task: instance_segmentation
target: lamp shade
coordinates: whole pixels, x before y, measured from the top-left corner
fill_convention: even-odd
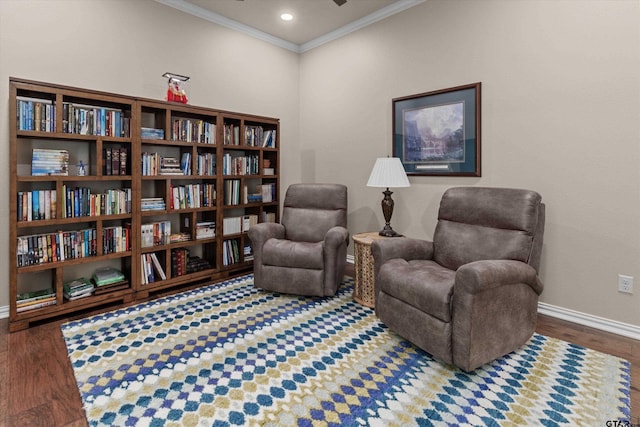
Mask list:
[[[388,188],[401,187],[409,187],[410,184],[403,166],[399,158],[391,157],[384,158],[377,158],[367,184],[370,187],[384,187]]]

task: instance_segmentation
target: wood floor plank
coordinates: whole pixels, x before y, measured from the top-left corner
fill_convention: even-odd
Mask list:
[[[60,322],[55,322],[13,333],[8,337],[9,359],[9,383],[11,390],[9,398],[9,407],[10,419],[19,423],[12,425],[30,425],[21,423],[26,419],[45,417],[56,426],[62,426],[80,420],[86,424],[81,401],[60,328]]]

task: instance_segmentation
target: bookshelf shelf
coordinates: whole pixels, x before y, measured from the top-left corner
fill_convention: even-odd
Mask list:
[[[10,95],[10,190],[14,197],[10,210],[10,331],[26,328],[36,321],[144,299],[174,291],[206,285],[213,281],[248,271],[252,264],[252,251],[246,231],[224,235],[226,217],[241,218],[246,222],[278,221],[279,215],[279,123],[278,119],[27,80],[11,77],[9,81]],[[80,278],[90,278],[95,271],[105,267],[124,273],[126,286],[96,288],[93,294],[74,299],[64,295],[69,283]],[[153,223],[160,223],[167,236],[156,245],[145,247],[143,230],[154,229]],[[234,167],[244,167],[223,175],[223,162],[239,157]],[[28,293],[42,291],[44,298],[26,299]],[[226,193],[234,197],[232,206],[224,202]],[[262,201],[263,186],[269,190]]]

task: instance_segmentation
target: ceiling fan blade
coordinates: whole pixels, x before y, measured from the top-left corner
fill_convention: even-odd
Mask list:
[[[346,3],[347,0],[333,0],[335,4],[338,4],[336,5],[341,6]]]

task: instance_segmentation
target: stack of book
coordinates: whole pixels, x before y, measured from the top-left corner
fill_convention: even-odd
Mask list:
[[[254,257],[251,244],[249,243],[245,243],[244,248],[244,252],[243,250],[244,256],[244,261],[251,261],[255,258]]]
[[[178,159],[174,157],[161,157],[160,166],[160,175],[183,175],[183,172],[180,166],[180,163]]]
[[[104,267],[96,270],[92,276],[92,281],[95,287],[94,291],[96,295],[121,289],[129,288],[129,284],[124,275],[120,270],[110,267]]]
[[[155,128],[142,127],[141,130],[141,138],[144,139],[160,139],[160,140],[164,139],[164,130]]]
[[[94,291],[94,285],[88,280],[82,277],[63,284],[63,293],[64,297],[70,301],[90,296]]]
[[[141,211],[160,210],[166,210],[166,204],[163,198],[151,197],[153,198],[141,198]]]
[[[68,176],[69,166],[69,150],[48,149],[34,148],[32,152],[31,175],[34,176]]]
[[[207,222],[198,222],[196,225],[196,239],[201,239],[214,238],[216,234],[215,231],[216,224],[215,221],[211,221]]]
[[[17,312],[22,312],[56,304],[56,295],[54,290],[52,288],[48,289],[44,289],[39,291],[22,293],[17,295]]]
[[[206,270],[211,268],[211,264],[207,261],[197,256],[191,256],[189,250],[184,248],[171,249],[172,277],[176,277],[201,271]]]
[[[178,243],[188,241],[192,240],[191,239],[191,237],[189,233],[185,232],[177,232],[179,233],[174,233],[170,235],[170,243]]]

